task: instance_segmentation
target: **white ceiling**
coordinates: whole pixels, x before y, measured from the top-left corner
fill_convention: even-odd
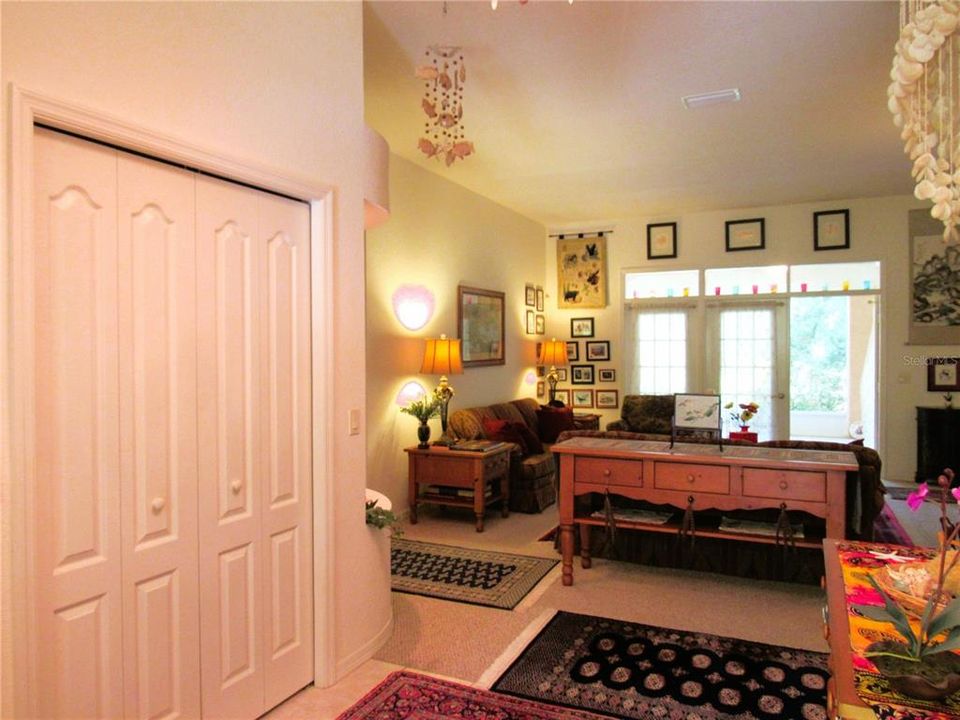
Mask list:
[[[366,2],[364,17],[366,121],[386,138],[393,152],[547,226],[643,216],[665,218],[680,212],[911,193],[909,165],[886,107],[886,89],[898,27],[897,2],[609,2],[598,0],[567,2],[501,0],[496,12],[485,1],[449,3],[446,17],[441,2]],[[449,167],[425,158],[416,148],[424,120],[419,103],[424,84],[413,76],[427,45],[461,45],[468,74],[464,97],[464,125],[477,153]],[[737,86],[744,97],[739,103],[685,110],[680,96]]]

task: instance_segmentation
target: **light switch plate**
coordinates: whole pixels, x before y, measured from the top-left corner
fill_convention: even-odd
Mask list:
[[[360,413],[359,409],[350,409],[348,413],[348,431],[349,435],[358,435],[360,432]]]

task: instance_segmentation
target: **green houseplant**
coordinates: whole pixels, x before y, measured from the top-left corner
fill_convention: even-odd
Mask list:
[[[951,651],[960,648],[960,598],[954,598],[956,582],[950,575],[960,559],[960,551],[954,548],[960,528],[960,522],[952,524],[948,516],[948,496],[960,503],[960,488],[951,488],[954,472],[948,467],[938,479],[942,529],[936,556],[931,563],[915,563],[890,573],[904,584],[899,587],[880,582],[873,573],[866,577],[882,598],[883,606],[856,604],[857,610],[867,618],[892,624],[901,639],[896,641],[884,640],[872,643],[865,654],[888,679],[893,687],[906,695],[928,699],[942,698],[960,689],[960,657]],[[927,484],[923,483],[907,499],[910,509],[916,511],[930,492]],[[911,620],[911,614],[919,617],[919,623]]]
[[[401,537],[403,532],[399,526],[399,519],[393,511],[379,507],[376,499],[365,501],[366,524],[380,529],[389,528],[392,537]]]
[[[406,406],[401,408],[401,412],[408,414],[418,419],[420,423],[417,431],[419,441],[418,448],[425,449],[429,447],[430,427],[428,423],[430,419],[439,415],[441,408],[441,404],[440,400],[434,392],[429,394],[424,394],[421,398],[412,401]]]

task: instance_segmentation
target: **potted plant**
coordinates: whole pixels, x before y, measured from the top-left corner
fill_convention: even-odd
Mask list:
[[[960,598],[955,598],[956,579],[949,575],[960,559],[960,551],[953,546],[960,530],[960,523],[952,524],[948,516],[947,496],[960,502],[960,488],[951,488],[954,472],[948,467],[938,479],[942,529],[937,553],[931,561],[906,564],[895,569],[884,568],[880,580],[873,572],[866,577],[883,599],[883,606],[858,604],[855,608],[866,617],[877,621],[891,623],[901,639],[876,641],[867,647],[865,654],[896,690],[905,695],[930,700],[940,699],[960,689],[960,657],[951,651],[960,648]],[[907,499],[910,509],[916,511],[930,492],[927,484],[923,483]]]
[[[417,431],[419,441],[418,448],[425,449],[429,447],[430,427],[427,422],[440,413],[440,403],[436,394],[426,394],[419,399],[411,401],[407,406],[401,408],[401,412],[408,414],[418,419],[420,423]]]
[[[385,528],[389,528],[392,537],[401,537],[404,533],[398,525],[399,519],[393,511],[379,507],[377,498],[365,501],[366,520],[366,524],[380,529]]]

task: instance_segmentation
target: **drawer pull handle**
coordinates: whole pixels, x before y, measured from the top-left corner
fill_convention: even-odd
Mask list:
[[[165,498],[161,497],[157,497],[152,500],[151,505],[151,510],[156,514],[161,512],[165,506]]]
[[[788,484],[786,480],[781,480],[779,484],[779,488],[782,490],[786,490],[788,488]]]
[[[242,482],[238,479],[235,479],[231,482],[230,487],[233,493],[236,494],[240,493],[243,486]]]
[[[695,482],[695,478],[694,474],[688,474],[687,478],[688,483],[692,483]]]
[[[611,471],[609,469],[605,469],[603,472],[603,476],[608,477],[611,475]]]

